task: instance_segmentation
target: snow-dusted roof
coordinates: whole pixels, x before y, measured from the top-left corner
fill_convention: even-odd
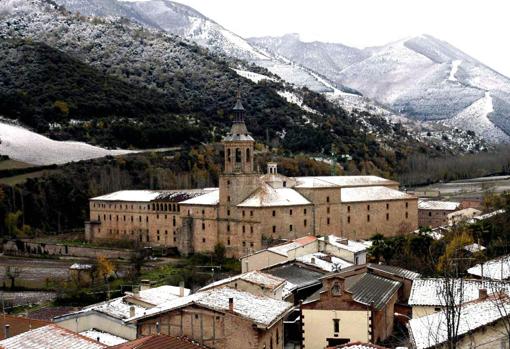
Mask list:
[[[49,349],[62,348],[85,349],[98,349],[105,348],[107,346],[96,341],[65,329],[53,324],[51,324],[46,326],[35,329],[0,341],[0,348],[5,349]]]
[[[320,252],[309,254],[296,258],[297,261],[320,268],[321,269],[328,272],[336,272],[348,267],[352,266],[353,264],[344,260],[343,259]]]
[[[398,190],[382,186],[372,186],[368,187],[341,188],[341,200],[343,203],[356,202],[379,201],[411,199],[415,198],[415,197],[405,193]]]
[[[204,291],[212,288],[227,284],[234,281],[238,280],[242,280],[250,283],[258,285],[262,287],[270,289],[274,289],[282,285],[285,281],[284,279],[259,271],[255,270],[228,278],[217,281],[203,287],[200,291]]]
[[[232,298],[234,306],[234,313],[246,319],[253,321],[255,324],[263,326],[270,326],[292,308],[292,304],[287,302],[277,300],[264,296],[257,296],[248,292],[244,292],[227,287],[215,288],[209,290],[196,293],[189,296],[174,300],[151,309],[142,317],[148,317],[167,312],[188,305],[193,304],[217,311],[229,311],[229,299]],[[136,317],[129,320],[134,321],[141,317]]]
[[[80,335],[84,336],[91,339],[99,341],[99,342],[108,346],[112,346],[128,342],[128,340],[124,339],[124,338],[113,335],[109,333],[104,332],[93,329],[88,330],[83,332],[80,332]]]
[[[139,291],[139,295],[135,295],[131,293],[126,293],[128,296],[133,297],[147,303],[154,305],[158,305],[173,299],[180,297],[180,287],[176,286],[166,285],[162,286]],[[184,296],[188,296],[190,293],[190,289],[184,288]]]
[[[453,211],[459,208],[461,204],[457,202],[445,201],[437,201],[421,200],[421,198],[418,202],[418,209],[425,210],[442,210]]]
[[[274,188],[264,183],[259,189],[244,201],[237,205],[239,207],[258,207],[285,206],[308,205],[312,204],[307,199],[294,189],[285,187],[281,188]]]
[[[164,190],[160,191],[152,190],[123,190],[92,198],[91,200],[99,201],[126,202],[149,202],[157,200],[162,200],[179,202],[203,195],[212,191],[216,190],[216,188],[207,188],[205,189],[197,189],[175,190]]]
[[[368,250],[366,244],[352,240],[350,240],[333,235],[329,235],[328,237],[327,235],[327,243],[331,244],[331,245],[336,247],[342,249],[355,253],[356,253]],[[326,237],[322,237],[318,239],[325,242],[326,238]]]
[[[474,223],[475,221],[484,220],[506,212],[504,209],[500,209],[486,214],[480,215],[468,221],[470,223]]]
[[[409,299],[408,304],[412,306],[445,306],[445,300],[444,291],[447,287],[445,279],[439,278],[429,278],[425,279],[415,279],[413,282]],[[479,298],[479,289],[486,289],[489,293],[493,293],[502,290],[510,291],[510,283],[504,282],[485,281],[477,280],[468,280],[452,279],[448,285],[448,289],[455,290],[455,303],[459,304],[473,301]],[[463,292],[460,291],[462,286]]]
[[[314,242],[318,239],[314,236],[305,236],[280,245],[274,246],[267,249],[268,250],[273,252],[284,256],[288,256],[288,252],[297,248],[302,247]]]
[[[468,273],[475,276],[487,278],[495,280],[506,280],[510,278],[510,255],[506,255],[486,262],[482,264],[478,264],[467,270]]]
[[[86,313],[84,312],[94,311],[105,314],[114,318],[122,320],[126,319],[130,317],[130,310],[131,306],[133,307],[136,315],[141,315],[147,310],[144,307],[134,304],[125,301],[124,297],[120,297],[111,300],[96,304],[86,307],[79,311],[73,314]]]
[[[194,205],[217,205],[219,202],[219,189],[214,189],[205,194],[198,196],[195,197],[188,200],[182,201],[181,204]]]
[[[383,185],[398,185],[398,183],[393,181],[376,176],[309,176],[307,177],[297,177],[295,178],[297,182],[296,187],[299,188],[330,187],[351,187]]]
[[[507,297],[495,300],[491,298],[484,301],[478,301],[461,306],[460,316],[458,322],[458,329],[457,336],[462,336],[475,330],[481,327],[492,323],[510,314],[510,303]],[[410,330],[410,336],[415,348],[420,349],[424,349],[436,346],[448,340],[448,334],[446,315],[444,310],[430,315],[410,320],[408,326]]]

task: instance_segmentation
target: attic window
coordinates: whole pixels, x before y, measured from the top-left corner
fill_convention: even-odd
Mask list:
[[[331,289],[331,294],[334,296],[340,296],[341,294],[341,289],[340,285],[338,281],[335,281],[332,286]]]

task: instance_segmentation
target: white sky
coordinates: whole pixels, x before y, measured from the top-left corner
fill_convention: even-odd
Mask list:
[[[423,34],[429,34],[448,42],[501,73],[510,76],[510,47],[509,43],[510,25],[510,0],[348,0],[177,0],[180,2],[189,5],[235,33],[244,37],[269,35],[278,36],[287,33],[299,33],[304,41],[316,40],[341,43],[359,48],[380,45],[403,38]]]

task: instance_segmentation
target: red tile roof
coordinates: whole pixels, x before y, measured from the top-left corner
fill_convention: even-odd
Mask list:
[[[0,340],[5,339],[5,332],[4,334],[5,325],[9,324],[9,337],[15,336],[28,331],[34,329],[48,325],[51,323],[44,321],[31,319],[23,317],[19,317],[8,315],[0,315]]]
[[[110,349],[207,349],[208,347],[192,342],[191,340],[183,337],[175,337],[164,335],[153,335],[140,338],[136,340],[129,342],[110,347]]]

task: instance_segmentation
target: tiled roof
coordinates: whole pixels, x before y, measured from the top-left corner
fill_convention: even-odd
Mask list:
[[[217,281],[203,287],[200,291],[202,291],[230,283],[237,280],[241,280],[264,287],[264,288],[273,289],[277,288],[282,285],[285,281],[284,279],[259,271],[255,270]]]
[[[127,296],[135,298],[147,303],[154,305],[158,305],[170,300],[180,297],[180,287],[176,286],[166,285],[161,286],[142,290],[136,295],[132,293],[126,293]],[[183,296],[188,296],[190,293],[190,289],[184,288],[184,292]]]
[[[307,199],[294,189],[285,187],[279,188],[274,188],[267,184],[264,184],[244,201],[237,205],[239,207],[275,207],[284,206],[307,205],[312,204]]]
[[[28,317],[32,319],[49,321],[53,321],[53,318],[67,314],[75,312],[80,309],[76,307],[66,306],[61,307],[47,307],[41,308],[28,313]]]
[[[316,252],[298,257],[296,260],[303,263],[317,267],[325,271],[330,272],[337,272],[345,268],[352,266],[353,264],[335,256],[320,252]]]
[[[318,240],[325,241],[327,238],[327,243],[328,243],[338,248],[346,250],[354,253],[361,252],[367,250],[367,248],[366,244],[352,240],[350,240],[336,236],[337,235],[328,235],[330,236],[318,238],[320,239]]]
[[[45,326],[49,324],[47,321],[35,320],[31,318],[19,317],[8,315],[0,315],[0,339],[5,339],[4,332],[5,325],[9,324],[9,336],[14,336],[25,332],[33,329]]]
[[[306,236],[290,241],[290,242],[271,247],[270,246],[267,250],[286,256],[288,256],[288,252],[297,248],[307,245],[316,241],[318,239],[314,236]]]
[[[390,180],[375,176],[309,176],[307,177],[296,177],[297,184],[296,187],[301,188],[328,187],[359,187],[363,186],[386,185],[398,185],[398,183]]]
[[[459,315],[457,336],[462,336],[475,331],[483,326],[493,323],[504,317],[507,317],[510,313],[510,303],[507,297],[501,298],[496,298],[490,297],[489,299],[463,305]],[[430,315],[410,320],[408,326],[413,347],[419,349],[424,349],[434,347],[446,342],[448,338],[447,322],[445,312],[441,311]]]
[[[372,186],[368,187],[341,188],[341,201],[344,203],[364,202],[373,201],[384,201],[395,200],[410,199],[414,199],[415,197],[395,189],[390,188],[382,186]]]
[[[146,314],[127,320],[130,321],[135,321],[141,318],[149,317],[183,307],[192,304],[219,311],[229,311],[229,299],[233,297],[234,305],[234,313],[259,325],[268,326],[285,314],[292,306],[293,304],[263,296],[260,296],[226,287],[222,288],[215,288],[193,294],[189,296],[176,299],[147,310]]]
[[[492,260],[490,260],[484,263],[475,265],[467,270],[468,273],[475,276],[487,278],[495,280],[506,280],[510,278],[510,255],[506,255]]]
[[[421,200],[421,198],[418,202],[418,209],[425,210],[442,210],[453,211],[459,208],[460,207],[460,203],[456,202],[444,201],[435,201]]]
[[[380,271],[398,276],[406,279],[413,280],[421,276],[419,275],[421,274],[399,267],[381,264],[375,264],[369,263],[368,266],[369,269],[379,270]]]
[[[106,348],[106,346],[94,340],[75,333],[53,324],[45,326],[0,341],[0,349],[65,349],[69,348],[76,349],[99,349]]]
[[[219,189],[215,189],[210,191],[209,192],[199,196],[194,197],[188,200],[182,201],[181,204],[196,205],[217,205],[219,202]]]
[[[123,190],[92,198],[91,200],[101,201],[124,202],[149,202],[158,200],[162,200],[174,202],[179,202],[190,199],[197,196],[203,195],[214,189],[212,188],[207,188],[205,189],[197,189],[175,190],[165,190],[161,191],[149,190]]]
[[[425,279],[415,279],[413,282],[408,303],[411,306],[445,306],[445,293],[443,290],[447,288],[455,292],[454,298],[456,304],[468,302],[478,299],[480,289],[485,289],[490,293],[502,290],[510,291],[510,283],[508,282],[473,280],[451,279],[447,281],[441,278],[429,278]]]
[[[365,273],[360,279],[347,289],[347,291],[352,293],[353,300],[366,305],[372,305],[377,309],[382,308],[397,291],[401,284],[400,282],[391,280],[371,274]]]
[[[193,349],[208,348],[185,338],[179,337],[175,337],[164,335],[152,335],[137,339],[133,341],[111,347],[109,349]]]

